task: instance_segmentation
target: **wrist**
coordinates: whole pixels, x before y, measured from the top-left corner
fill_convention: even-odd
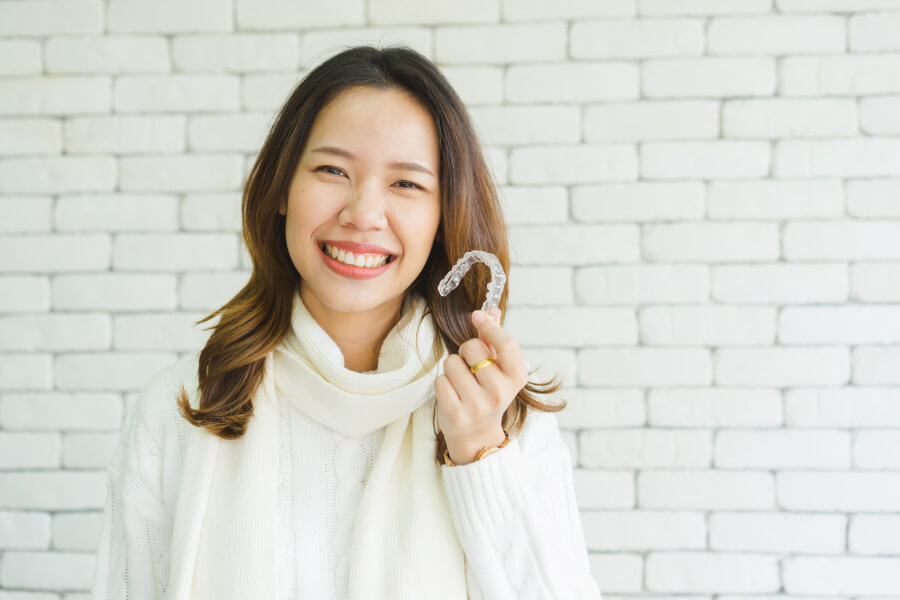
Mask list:
[[[466,440],[446,440],[449,455],[451,460],[457,465],[463,465],[472,463],[483,447],[500,446],[506,439],[506,434],[501,427],[496,432],[478,439]]]

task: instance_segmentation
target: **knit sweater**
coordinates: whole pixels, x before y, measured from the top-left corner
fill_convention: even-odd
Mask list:
[[[545,600],[601,600],[600,591],[592,578],[573,486],[571,457],[552,413],[530,412],[523,431],[502,449],[468,465],[439,467],[460,544],[465,552],[468,598],[472,600],[529,598]],[[190,424],[179,415],[175,397],[181,383],[196,379],[198,354],[193,354],[158,372],[143,388],[123,427],[121,440],[109,467],[106,505],[92,592],[92,599],[165,599],[169,570],[169,546]],[[347,437],[283,402],[281,408],[280,484],[277,497],[281,524],[279,544],[281,589],[291,590],[284,600],[339,599],[347,597],[348,557],[355,512],[380,445],[384,428],[360,438]]]

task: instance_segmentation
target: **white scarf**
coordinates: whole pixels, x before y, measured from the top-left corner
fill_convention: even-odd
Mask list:
[[[402,317],[383,342],[377,370],[361,374],[345,368],[342,351],[312,317],[297,292],[294,299],[291,333],[266,359],[266,375],[253,400],[254,411],[243,437],[227,441],[195,426],[191,429],[174,521],[170,558],[169,600],[280,599],[288,592],[278,588],[277,553],[279,462],[279,422],[276,393],[309,416],[349,436],[359,437],[386,426],[383,440],[359,504],[350,549],[349,600],[467,599],[463,551],[457,538],[439,467],[434,458],[436,440],[432,423],[435,400],[433,385],[449,352],[441,342],[442,355],[436,356],[432,348],[436,333],[431,314],[422,319],[428,303],[414,291],[405,299]],[[199,401],[195,389],[191,395],[192,407]]]

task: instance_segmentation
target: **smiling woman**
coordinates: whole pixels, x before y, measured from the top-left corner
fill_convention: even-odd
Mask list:
[[[360,46],[340,52],[311,71],[286,100],[250,172],[242,197],[243,235],[254,269],[238,295],[199,323],[219,317],[203,350],[156,375],[142,390],[111,465],[109,490],[93,598],[239,599],[250,598],[396,600],[600,599],[590,568],[573,485],[571,458],[553,414],[566,406],[537,399],[560,389],[560,381],[533,383],[517,343],[502,326],[505,295],[493,320],[474,313],[492,276],[488,269],[472,269],[453,294],[443,298],[437,289],[445,273],[472,248],[492,253],[509,273],[507,232],[495,185],[464,104],[434,64],[410,48]]]

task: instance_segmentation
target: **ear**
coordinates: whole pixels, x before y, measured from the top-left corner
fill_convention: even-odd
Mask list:
[[[280,215],[285,216],[286,214],[286,202],[283,198],[280,204],[278,211]]]

